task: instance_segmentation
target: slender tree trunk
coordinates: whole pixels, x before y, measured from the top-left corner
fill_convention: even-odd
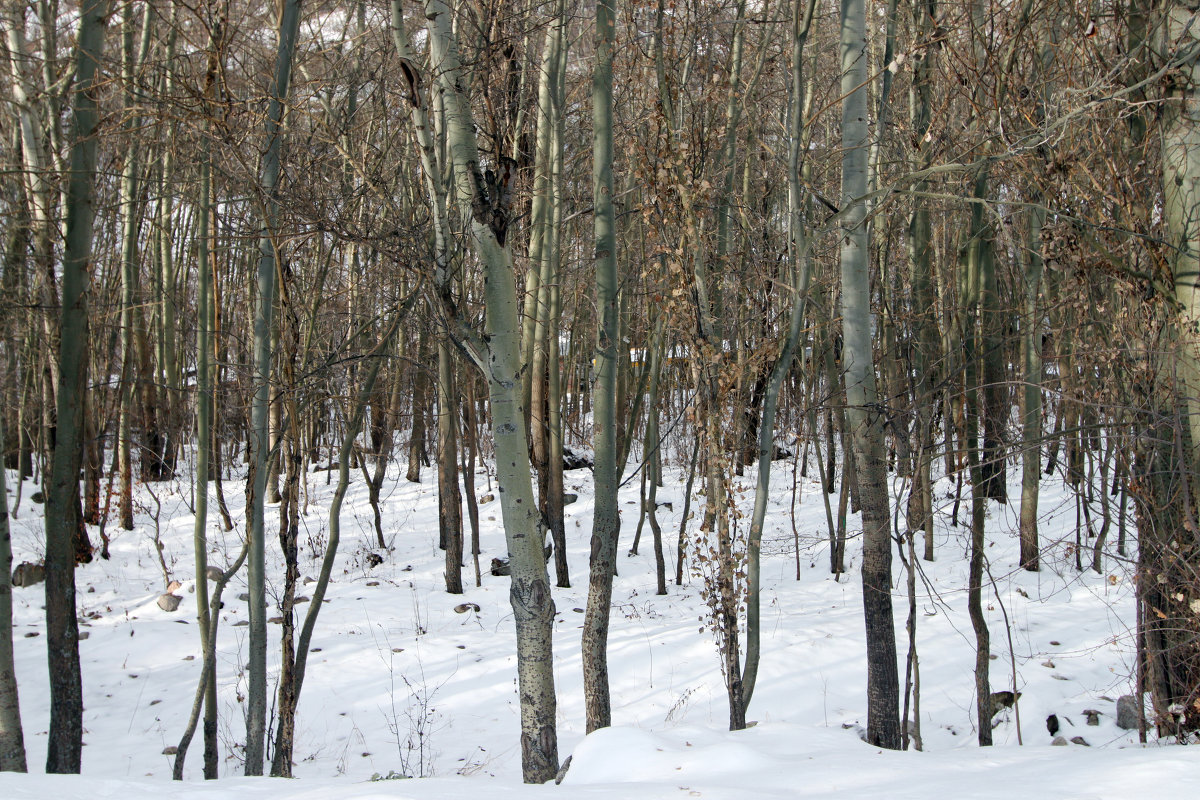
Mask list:
[[[522,353],[527,366],[522,384],[530,426],[530,457],[538,476],[539,504],[553,542],[557,586],[569,587],[563,519],[561,454],[561,394],[558,383],[559,237],[561,223],[562,159],[562,76],[565,58],[565,2],[555,2],[541,58],[529,249],[529,267],[526,284],[525,313],[522,335]]]
[[[443,339],[438,342],[438,439],[437,444],[439,521],[440,537],[445,543],[445,579],[446,591],[451,594],[463,593],[461,573],[463,549],[461,498],[457,461],[458,396],[453,358],[448,340]]]
[[[934,451],[934,421],[938,382],[937,365],[940,361],[933,268],[933,252],[929,206],[921,197],[914,197],[915,207],[909,221],[907,238],[913,318],[913,403],[916,415],[917,445],[916,463],[909,506],[908,525],[910,531],[924,531],[924,559],[934,561],[932,490],[932,466]],[[931,158],[926,139],[932,120],[932,84],[934,48],[929,47],[916,56],[913,68],[913,89],[916,101],[912,106],[911,119],[917,150],[910,163],[916,170],[927,167]],[[936,25],[936,0],[920,0],[913,4],[915,36],[919,41],[931,35]],[[921,181],[914,187],[919,193],[927,188],[927,182]]]
[[[847,397],[847,420],[854,446],[857,484],[862,510],[863,538],[862,576],[867,648],[868,743],[892,749],[900,748],[899,691],[891,593],[891,538],[882,419],[877,406],[871,338],[871,312],[868,270],[869,246],[863,201],[867,188],[867,166],[869,135],[866,86],[868,78],[865,29],[866,15],[864,0],[841,0],[841,63],[843,156],[841,206],[843,211],[841,255],[843,336],[843,365]]]
[[[63,194],[55,189],[49,176],[62,165],[57,157],[60,134],[59,115],[49,92],[41,104],[35,98],[39,93],[27,73],[24,61],[31,60],[24,36],[26,26],[25,3],[14,3],[4,9],[8,57],[12,80],[12,91],[20,140],[21,160],[27,179],[24,189],[29,209],[28,217],[33,226],[32,239],[35,270],[32,297],[44,310],[31,313],[40,321],[46,352],[57,352],[59,332],[51,309],[59,308],[59,294],[54,265],[54,250],[57,237],[56,222]],[[56,398],[59,392],[59,362],[50,356],[42,362],[40,390],[42,394],[41,415],[37,436],[48,463],[53,451],[55,430]],[[54,49],[47,49],[53,42],[57,21],[51,21],[43,42],[44,76],[57,62]],[[46,151],[51,153],[51,164],[47,164]],[[49,137],[44,135],[43,128],[49,128]],[[47,146],[47,137],[53,145]]]
[[[1147,675],[1160,735],[1200,728],[1200,711],[1193,703],[1200,674],[1200,652],[1197,637],[1195,566],[1200,548],[1196,519],[1200,495],[1200,264],[1200,64],[1200,35],[1193,3],[1169,2],[1160,5],[1161,20],[1151,26],[1139,4],[1136,21],[1156,31],[1156,63],[1171,66],[1161,107],[1163,207],[1176,307],[1168,324],[1173,346],[1149,391],[1150,413],[1139,438],[1138,478],[1139,586],[1142,605],[1142,633],[1146,644]],[[1183,708],[1180,724],[1173,711]]]
[[[398,369],[393,377],[391,389],[385,400],[382,392],[376,392],[371,399],[371,442],[374,453],[374,469],[367,477],[368,500],[372,508],[376,538],[376,546],[382,550],[388,549],[383,530],[382,513],[379,503],[380,493],[385,480],[393,446],[394,421],[399,416],[403,371]],[[365,464],[363,469],[366,474]]]
[[[108,7],[107,0],[91,0],[82,6],[77,47],[70,171],[67,184],[66,221],[62,282],[56,440],[46,505],[46,608],[48,661],[51,695],[51,708],[46,769],[48,773],[79,773],[81,764],[82,738],[82,682],[79,658],[75,592],[75,541],[82,524],[79,491],[83,425],[83,395],[87,388],[86,363],[89,344],[88,323],[88,279],[92,248],[98,115],[95,78],[103,46]]]
[[[1036,572],[1039,568],[1038,503],[1041,471],[1042,417],[1043,412],[1042,393],[1041,327],[1039,323],[1038,300],[1042,274],[1041,238],[1046,213],[1041,207],[1040,198],[1035,197],[1029,217],[1029,246],[1025,264],[1024,308],[1022,318],[1022,354],[1024,381],[1022,392],[1022,487],[1020,513],[1020,566],[1027,570]]]
[[[471,551],[476,587],[481,586],[481,573],[479,557],[481,553],[478,504],[476,499],[475,480],[476,461],[478,449],[474,412],[474,393],[472,388],[467,391],[462,406],[464,412],[463,425],[463,433],[460,439],[463,449],[463,467],[465,496],[471,532]],[[468,379],[468,384],[473,387],[474,381]]]
[[[657,488],[662,483],[661,452],[663,441],[660,434],[659,409],[660,387],[665,337],[663,330],[664,324],[661,318],[656,322],[649,349],[649,381],[647,403],[647,419],[643,449],[648,488],[645,497],[645,513],[648,517],[652,532],[656,570],[656,594],[666,596],[666,570],[662,532],[657,516]]]
[[[504,244],[508,230],[512,162],[500,162],[498,172],[485,176],[480,167],[473,116],[469,107],[450,8],[440,0],[426,0],[424,7],[432,59],[442,103],[450,164],[463,213],[468,218],[473,246],[486,274],[484,297],[486,312],[485,333],[482,339],[464,325],[456,324],[455,330],[488,380],[503,521],[510,558],[512,604],[517,638],[518,689],[521,700],[521,737],[523,777],[527,783],[544,783],[559,771],[552,652],[554,604],[550,591],[532,487],[520,377],[521,361],[518,307],[510,253]]]
[[[285,0],[279,25],[278,46],[275,72],[269,92],[270,102],[266,131],[267,147],[262,166],[261,188],[266,198],[266,210],[260,242],[253,324],[255,385],[252,407],[252,487],[249,508],[249,614],[250,618],[245,771],[246,776],[262,775],[266,729],[267,678],[266,673],[266,622],[264,509],[271,461],[269,430],[273,313],[277,292],[275,283],[276,267],[275,245],[278,228],[278,201],[283,118],[299,24],[301,0]]]
[[[691,456],[689,460],[688,476],[685,485],[683,510],[682,510],[680,526],[677,537],[677,542],[675,572],[675,582],[678,587],[683,585],[683,570],[687,549],[687,523],[690,516],[690,508],[694,481],[697,470],[700,448],[700,437],[695,435]]]
[[[593,130],[593,176],[596,300],[599,321],[596,355],[597,384],[594,393],[595,502],[589,571],[589,589],[583,636],[583,670],[587,733],[612,724],[608,677],[607,644],[612,586],[620,522],[617,505],[618,475],[616,430],[618,317],[618,280],[615,213],[613,206],[613,174],[612,54],[615,37],[615,6],[612,0],[598,0],[595,9],[595,59],[592,86]]]
[[[204,673],[206,677],[199,690],[198,699],[203,703],[204,777],[209,780],[217,778],[217,725],[216,666],[208,663],[208,644],[215,624],[210,613],[207,551],[208,489],[213,438],[212,431],[214,396],[212,381],[212,347],[211,342],[214,296],[212,280],[210,229],[211,209],[211,144],[205,139],[201,142],[199,216],[196,243],[197,250],[196,417],[195,516],[193,543],[196,565],[196,586],[197,620],[201,643],[205,653]],[[224,34],[224,18],[217,21],[211,34],[205,90],[206,105],[211,102],[219,65],[218,54]],[[181,772],[184,755],[177,755],[177,771]]]
[[[971,540],[968,585],[968,611],[976,639],[975,681],[976,687],[976,708],[978,723],[978,741],[981,746],[990,746],[992,742],[990,687],[990,635],[983,609],[982,597],[986,540],[985,533],[986,489],[981,451],[977,444],[977,425],[976,412],[978,397],[967,399],[967,436],[966,447],[971,479]],[[977,393],[979,389],[974,388],[974,379],[983,370],[971,365],[968,369],[969,394]],[[980,357],[974,344],[968,359],[977,363]],[[978,340],[983,337],[969,332],[968,338]]]
[[[656,330],[655,342],[650,345],[650,379],[649,394],[647,398],[646,443],[643,448],[649,485],[646,495],[646,510],[650,524],[650,531],[654,536],[654,562],[655,594],[667,595],[667,573],[666,556],[662,547],[662,530],[659,520],[658,490],[662,482],[662,461],[661,454],[662,440],[659,433],[659,385],[662,369],[662,332],[660,324]]]
[[[554,127],[551,138],[550,212],[546,258],[550,266],[549,309],[547,369],[546,431],[547,435],[547,493],[543,503],[554,549],[556,585],[561,588],[571,587],[568,563],[564,511],[564,458],[560,338],[562,306],[560,270],[562,249],[563,216],[565,117],[563,110],[566,102],[564,80],[567,59],[566,14],[565,0],[560,1],[555,23],[559,28],[558,64],[556,71]]]
[[[175,474],[185,419],[182,398],[178,346],[177,274],[172,232],[176,211],[173,201],[173,194],[178,179],[174,148],[165,147],[161,156],[160,191],[157,238],[160,246],[160,273],[155,282],[158,289],[156,303],[160,320],[158,342],[161,398],[160,405],[164,410],[163,479]],[[178,32],[178,5],[172,5],[166,59],[166,63],[173,63],[176,56],[176,43]],[[173,96],[176,89],[173,72],[167,72],[164,91],[167,96]]]
[[[0,771],[25,772],[27,768],[19,706],[12,637],[12,555],[9,525],[9,511],[6,481],[6,458],[0,458]],[[7,456],[6,442],[3,415],[0,415],[0,451],[0,455]]]
[[[284,560],[284,579],[279,601],[281,621],[281,657],[275,713],[275,744],[270,771],[272,777],[291,777],[292,758],[295,734],[295,714],[298,698],[295,677],[295,628],[294,611],[296,586],[300,578],[299,563],[299,487],[303,458],[300,438],[301,420],[297,400],[296,363],[299,352],[299,321],[292,303],[291,292],[292,274],[286,263],[282,270],[280,339],[281,383],[279,404],[289,423],[279,431],[280,462],[283,474],[279,512],[278,540]]]
[[[1117,440],[1115,433],[1116,424],[1108,428],[1107,441],[1105,445],[1105,451],[1101,457],[1100,466],[1101,474],[1099,495],[1102,508],[1102,523],[1093,546],[1092,569],[1099,575],[1103,575],[1103,555],[1112,523],[1108,484],[1109,473],[1113,465],[1113,458]]]
[[[1011,403],[1008,384],[1003,332],[1008,314],[1002,309],[998,292],[993,225],[988,224],[981,227],[977,243],[980,249],[980,274],[981,394],[982,421],[984,436],[981,465],[982,487],[987,498],[1003,503],[1007,503],[1007,431],[1011,413]],[[976,186],[977,197],[981,202],[984,198],[983,186]],[[977,202],[974,207],[982,212],[981,204]]]
[[[429,403],[429,379],[427,368],[429,351],[427,331],[422,330],[419,335],[417,349],[419,363],[414,370],[412,402],[412,417],[408,451],[408,462],[406,480],[415,483],[419,483],[421,466],[428,463],[426,448],[426,419]]]
[[[122,79],[125,85],[124,93],[126,148],[120,186],[120,200],[122,224],[121,283],[121,347],[122,359],[118,435],[120,482],[120,526],[126,530],[133,530],[132,486],[133,482],[132,447],[132,422],[139,371],[137,366],[135,318],[136,314],[135,287],[138,281],[138,250],[140,202],[138,184],[140,176],[140,145],[131,137],[139,125],[138,117],[132,110],[137,101],[133,92],[133,83],[148,50],[152,25],[149,15],[154,10],[146,5],[146,17],[143,21],[141,46],[135,51],[135,10],[133,0],[124,0],[122,29]]]
[[[204,773],[207,781],[217,777],[217,762],[215,750],[210,760],[207,740],[209,707],[215,708],[215,697],[209,699],[210,685],[215,687],[216,653],[216,641],[219,625],[222,593],[229,580],[235,575],[245,561],[249,550],[249,542],[246,541],[234,562],[228,569],[211,577],[214,583],[209,606],[206,611],[208,636],[203,643],[202,669],[193,700],[192,712],[178,745],[172,769],[172,779],[178,781],[183,780],[183,771],[187,753],[203,708],[205,715],[205,730],[206,746],[204,758]],[[212,727],[215,743],[216,723],[214,715]]]

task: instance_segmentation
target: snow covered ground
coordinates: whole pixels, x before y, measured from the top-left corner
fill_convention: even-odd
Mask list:
[[[506,554],[496,501],[481,506],[483,585],[476,588],[468,566],[464,596],[444,594],[432,470],[420,485],[404,482],[395,466],[381,502],[390,549],[381,565],[370,567],[374,533],[364,485],[353,484],[344,507],[342,550],[314,640],[298,714],[295,781],[239,778],[247,649],[244,571],[226,590],[219,651],[222,781],[200,780],[201,743],[193,742],[184,784],[169,784],[172,757],[162,751],[180,740],[200,670],[200,648],[194,615],[191,490],[186,482],[138,488],[137,530],[113,534],[112,560],[92,562],[77,572],[85,702],[83,776],[0,775],[0,797],[245,798],[522,798],[833,797],[837,796],[1125,798],[1152,790],[1156,797],[1194,797],[1200,790],[1200,750],[1137,741],[1137,734],[1115,726],[1115,700],[1134,690],[1132,565],[1110,553],[1103,574],[1074,570],[1075,500],[1057,482],[1047,483],[1042,500],[1043,571],[1033,575],[1017,569],[1016,507],[989,506],[989,568],[996,582],[985,601],[992,637],[992,690],[1016,687],[1022,694],[1016,710],[999,713],[991,750],[976,746],[973,687],[974,638],[966,611],[966,529],[949,526],[952,484],[938,484],[937,562],[921,564],[917,622],[924,752],[880,752],[858,738],[865,721],[865,652],[856,538],[847,547],[848,573],[838,581],[829,574],[824,509],[815,483],[802,480],[792,528],[792,463],[778,462],[764,542],[763,658],[747,731],[728,733],[725,694],[699,576],[656,597],[648,526],[638,556],[626,556],[637,518],[637,479],[623,489],[620,574],[614,588],[610,658],[614,727],[585,738],[579,646],[592,507],[590,471],[567,472],[567,490],[581,497],[566,509],[573,588],[555,589],[559,754],[575,756],[562,786],[521,785],[514,644],[507,578],[487,574],[489,559]],[[44,765],[48,708],[42,587],[15,589],[14,636],[28,762],[36,774]],[[301,572],[315,577],[327,533],[328,473],[308,474]],[[43,509],[28,500],[37,487],[27,483],[12,533],[16,563],[41,558]],[[670,562],[682,513],[682,482],[676,474],[659,493]],[[166,583],[153,540],[157,520],[170,578],[182,581],[183,606],[171,614],[156,605]],[[220,533],[213,502],[210,563],[224,565],[237,554],[240,532]],[[902,565],[894,563],[897,642],[903,659],[907,602]],[[1090,746],[1053,747],[1045,719],[1055,713],[1067,738],[1080,737]],[[227,481],[226,497],[240,525],[243,486]],[[282,576],[278,546],[267,548],[272,576]],[[1084,710],[1099,710],[1099,725],[1088,725]],[[746,508],[754,499],[747,477]]]

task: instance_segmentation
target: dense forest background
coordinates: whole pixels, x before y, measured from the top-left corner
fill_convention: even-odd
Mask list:
[[[246,774],[291,774],[293,725],[313,630],[338,546],[340,505],[350,480],[366,482],[380,558],[388,551],[380,494],[402,464],[410,482],[436,472],[446,592],[456,594],[490,568],[512,573],[525,780],[543,782],[558,772],[550,583],[589,585],[582,641],[588,731],[611,724],[606,645],[619,532],[618,486],[641,482],[636,528],[655,548],[658,592],[697,568],[720,649],[732,730],[746,726],[760,659],[759,560],[772,458],[792,457],[822,483],[832,573],[841,572],[851,515],[860,513],[870,743],[896,749],[909,745],[906,670],[895,641],[893,552],[934,560],[934,481],[955,482],[954,519],[972,532],[969,563],[979,720],[992,718],[984,612],[987,508],[1019,489],[1021,567],[1040,569],[1038,487],[1057,470],[1078,494],[1076,568],[1100,571],[1109,548],[1136,564],[1138,685],[1152,696],[1150,728],[1180,738],[1200,727],[1200,582],[1196,576],[1200,471],[1200,15],[1190,2],[862,0],[440,2],[4,1],[0,172],[0,426],[6,467],[43,485],[47,630],[53,699],[47,771],[79,771],[82,730],[74,568],[107,553],[110,531],[134,527],[134,487],[195,478],[197,599],[206,659],[192,724],[205,740],[205,775],[216,773],[215,643],[221,592],[245,560],[250,595]],[[337,475],[325,561],[308,607],[297,606],[298,552],[312,471]],[[596,475],[590,563],[567,563],[563,471],[583,457]],[[11,659],[11,624],[0,635],[0,769],[25,767]],[[477,466],[488,463],[497,485],[509,558],[480,565]],[[205,563],[209,531],[234,526],[224,495],[245,496],[244,552],[227,570]],[[668,470],[686,476],[685,509],[679,531],[660,526],[656,494]],[[7,527],[0,538],[0,624],[10,615]],[[266,648],[282,646],[283,663],[268,692]],[[265,576],[267,546],[281,548],[284,573]]]

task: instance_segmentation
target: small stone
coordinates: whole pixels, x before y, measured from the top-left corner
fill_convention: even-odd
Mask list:
[[[480,612],[480,605],[473,603],[463,603],[454,607],[454,611],[460,615],[469,611]]]
[[[167,593],[172,593],[182,588],[182,583],[177,580],[171,580],[166,589]]]
[[[563,493],[563,505],[569,505],[578,502],[578,494],[574,493]]]
[[[220,580],[223,576],[223,572],[219,567],[213,566],[208,566],[206,569],[207,580],[215,582]]]
[[[41,491],[35,491],[30,497],[31,502],[38,504],[42,504],[45,502],[44,495]]]
[[[479,500],[480,505],[489,503],[495,500],[494,494],[489,493],[482,496]]]
[[[157,604],[161,609],[167,612],[173,612],[177,610],[182,600],[182,597],[170,593],[166,593],[159,596]]]
[[[90,638],[90,631],[81,631],[78,636],[79,640],[86,640]]]
[[[250,601],[250,596],[248,592],[243,592],[238,595],[237,598],[239,601],[246,602]]]
[[[1069,742],[1066,738],[1061,736],[1056,736],[1052,742],[1052,746],[1069,746]]]
[[[276,616],[268,619],[268,623],[273,624],[282,624],[283,620],[283,616]]]
[[[303,585],[308,585],[316,582],[316,579],[309,577],[305,577],[303,580]]]
[[[1046,726],[1049,733],[1053,736],[1057,734],[1060,729],[1060,724],[1056,714],[1050,714],[1046,719]]]
[[[563,467],[564,471],[568,471],[585,468],[592,468],[594,465],[594,460],[586,454],[577,452],[568,447],[564,447],[563,454]]]
[[[1021,693],[1008,690],[1004,690],[991,693],[989,700],[989,707],[993,717],[1005,708],[1012,708],[1017,700],[1021,697]]]
[[[163,755],[177,755],[178,751],[178,746],[172,745],[164,748],[162,752]]]
[[[1133,695],[1123,695],[1117,699],[1117,706],[1116,723],[1118,727],[1127,730],[1134,730],[1138,729],[1139,725],[1140,710],[1137,698]]]
[[[181,660],[188,661],[194,661],[195,659],[195,655],[187,655]]]
[[[1060,642],[1058,641],[1052,640],[1048,643],[1052,646],[1060,646]]]
[[[380,585],[379,581],[368,581],[365,586],[372,587],[378,586]]]
[[[1078,745],[1090,747],[1090,744],[1081,736],[1074,736],[1070,741],[1075,744]]]
[[[1042,663],[1041,661],[1041,666],[1048,668],[1054,669],[1056,666],[1052,660],[1048,660]]]
[[[1099,718],[1101,712],[1094,709],[1088,709],[1083,711],[1086,718],[1086,724],[1089,726],[1099,726],[1100,723]]]
[[[301,596],[294,599],[294,604],[298,604],[311,602],[311,598],[307,596]]]
[[[1071,680],[1067,677],[1056,673],[1051,675],[1051,678],[1061,681],[1067,681]]]
[[[41,633],[34,631],[32,632],[27,632],[24,636],[24,638],[34,638],[39,636]]]
[[[12,574],[11,578],[12,586],[16,588],[32,586],[45,581],[45,569],[43,565],[30,562],[23,562],[16,567]]]
[[[250,624],[248,620],[240,620],[234,623],[233,623],[232,627],[246,627]]]

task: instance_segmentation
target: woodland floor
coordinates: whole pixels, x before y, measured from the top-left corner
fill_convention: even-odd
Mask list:
[[[109,529],[112,556],[77,570],[85,704],[83,777],[0,775],[0,797],[219,798],[449,798],[562,796],[571,798],[780,797],[1023,797],[1128,798],[1152,789],[1157,799],[1200,794],[1200,750],[1151,741],[1146,747],[1115,724],[1115,700],[1134,688],[1132,563],[1116,554],[1116,517],[1102,574],[1075,569],[1076,500],[1057,477],[1047,478],[1041,498],[1042,572],[1017,569],[1017,485],[1010,506],[989,504],[987,614],[992,637],[992,690],[1015,687],[1022,693],[1017,709],[997,714],[993,749],[977,747],[973,689],[974,638],[966,609],[967,487],[957,526],[950,525],[954,486],[947,478],[937,484],[936,562],[919,562],[917,633],[920,670],[920,724],[925,752],[880,752],[858,738],[865,721],[865,651],[858,566],[858,519],[851,516],[846,575],[830,576],[824,506],[815,481],[800,479],[793,506],[793,463],[775,463],[763,556],[763,658],[747,731],[729,734],[722,678],[699,573],[656,597],[648,525],[638,555],[626,556],[637,520],[637,478],[621,490],[622,532],[609,647],[614,727],[585,738],[579,646],[592,509],[591,472],[567,472],[567,491],[579,494],[566,519],[573,589],[558,589],[555,651],[560,755],[575,755],[562,786],[521,786],[513,626],[506,578],[487,574],[490,558],[506,554],[497,502],[481,505],[483,586],[475,587],[470,564],[464,570],[465,595],[444,594],[433,470],[413,485],[394,464],[381,501],[389,551],[371,568],[374,530],[364,484],[352,484],[343,511],[341,553],[314,638],[298,715],[295,781],[240,778],[247,640],[244,570],[226,590],[219,648],[221,781],[200,780],[201,742],[193,742],[184,784],[169,784],[172,759],[162,751],[180,740],[200,670],[200,648],[194,614],[191,491],[188,480],[137,488],[135,531]],[[49,718],[42,586],[15,589],[14,634],[21,707],[29,765],[41,773]],[[315,577],[327,534],[328,472],[307,474],[301,573]],[[12,528],[15,563],[42,557],[42,507],[29,501],[37,486],[27,482]],[[240,548],[243,485],[232,478],[224,483],[236,530],[223,534],[210,502],[211,563],[225,565]],[[658,498],[670,564],[683,511],[683,476],[670,471]],[[172,614],[155,605],[166,584],[153,538],[157,528],[170,578],[182,581],[183,605]],[[903,565],[894,561],[897,644],[903,659],[907,605]],[[1067,738],[1082,737],[1089,746],[1052,747],[1045,719],[1056,714]],[[281,559],[277,545],[268,548],[270,605],[280,588]],[[747,525],[754,487],[748,471],[741,500]],[[1084,710],[1099,710],[1099,726],[1087,726]],[[271,643],[268,659],[278,665],[278,642]],[[14,473],[9,472],[10,508],[15,502]],[[478,494],[489,493],[481,471]]]

